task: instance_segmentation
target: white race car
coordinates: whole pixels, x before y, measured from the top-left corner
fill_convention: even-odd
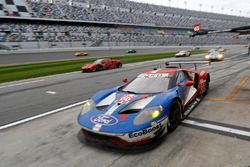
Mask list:
[[[211,50],[210,49],[207,55],[205,55],[205,59],[207,60],[214,61],[222,61],[224,58],[224,52],[220,52],[214,49]]]
[[[180,52],[176,53],[175,57],[182,57],[191,56],[191,52],[190,51],[186,51],[185,50],[181,51],[178,51]]]

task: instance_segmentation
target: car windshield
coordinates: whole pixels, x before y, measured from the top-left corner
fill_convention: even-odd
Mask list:
[[[187,51],[180,51],[180,53],[185,53]]]
[[[97,60],[92,64],[101,64],[103,61],[103,59],[99,59]]]
[[[167,91],[169,88],[170,79],[168,76],[168,74],[141,74],[136,78],[120,90],[121,91],[133,93],[137,94],[154,93],[158,93]]]
[[[220,53],[215,50],[211,50],[209,53],[210,56],[216,56]]]
[[[207,52],[209,53],[215,53],[217,51],[214,49],[212,49]]]

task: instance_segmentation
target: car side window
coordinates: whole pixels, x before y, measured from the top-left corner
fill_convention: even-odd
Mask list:
[[[183,83],[187,78],[187,76],[181,71],[182,72],[178,72],[176,79],[176,85]]]
[[[181,83],[185,80],[185,77],[183,72],[178,72],[176,79],[176,85],[180,84]]]

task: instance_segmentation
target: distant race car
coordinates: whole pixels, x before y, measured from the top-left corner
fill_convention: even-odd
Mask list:
[[[126,146],[131,146],[146,145],[159,139],[169,132],[174,131],[180,123],[200,102],[209,89],[210,75],[208,72],[189,69],[184,69],[176,67],[169,67],[161,69],[157,69],[140,74],[136,78],[129,82],[127,79],[124,80],[125,84],[108,89],[105,89],[98,92],[85,102],[81,111],[78,116],[77,120],[82,130],[82,133],[85,139],[103,143],[107,145],[115,145],[127,148]],[[191,62],[169,62],[165,64],[171,65],[179,63],[186,64],[206,64],[211,62],[207,61],[193,61]]]
[[[200,47],[196,46],[191,49],[195,50],[200,50]]]
[[[217,51],[221,52],[225,52],[226,50],[226,49],[219,46],[219,47],[216,48]]]
[[[222,52],[220,52],[214,49],[211,50],[210,49],[207,55],[205,55],[205,59],[211,61],[222,61],[224,58],[224,53]]]
[[[189,51],[184,51],[186,50],[182,51],[180,51],[174,55],[176,56],[174,57],[182,57],[191,56],[191,52]]]
[[[78,52],[73,55],[78,57],[79,56],[88,56],[88,53],[86,52]]]
[[[133,49],[129,50],[128,50],[124,53],[136,53],[137,51]]]
[[[120,68],[122,67],[122,62],[120,60],[108,59],[99,59],[97,60],[91,64],[87,64],[82,67],[82,72],[92,72],[105,70],[109,69]]]

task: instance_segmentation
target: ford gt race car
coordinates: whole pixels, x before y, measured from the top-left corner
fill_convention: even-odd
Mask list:
[[[82,72],[92,72],[105,70],[109,69],[120,68],[122,67],[122,62],[120,60],[108,59],[99,59],[97,60],[91,64],[85,64],[82,68]]]
[[[125,79],[126,84],[103,90],[98,92],[83,104],[82,110],[79,114],[77,119],[78,123],[81,127],[83,136],[87,139],[106,144],[111,145],[125,146],[127,148],[127,146],[135,146],[148,144],[159,139],[167,133],[175,130],[180,123],[182,119],[186,118],[189,113],[197,106],[207,92],[209,87],[210,75],[208,72],[189,69],[184,69],[176,67],[169,67],[162,69],[156,69],[152,71],[145,72],[139,75],[134,79],[129,82]],[[208,61],[198,61],[194,62],[182,62],[180,63],[188,64],[192,63],[196,64],[211,63]],[[180,62],[168,62],[167,65],[175,64]]]

